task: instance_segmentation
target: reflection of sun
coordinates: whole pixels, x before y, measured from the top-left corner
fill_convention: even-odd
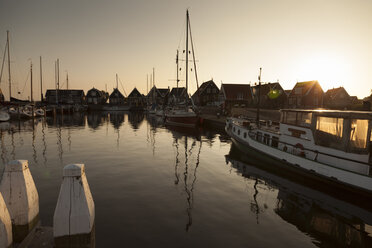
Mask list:
[[[323,90],[336,87],[344,86],[348,71],[350,71],[350,67],[343,59],[337,58],[333,56],[312,56],[314,57],[305,58],[302,63],[298,65],[300,67],[298,73],[299,81],[303,81],[316,80],[320,83]]]

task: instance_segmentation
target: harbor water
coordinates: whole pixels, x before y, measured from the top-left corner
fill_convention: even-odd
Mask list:
[[[166,127],[161,118],[140,113],[118,112],[99,112],[87,114],[80,113],[19,122],[0,123],[1,140],[0,177],[7,162],[16,159],[27,159],[38,191],[40,204],[40,218],[42,226],[51,226],[62,179],[62,168],[69,163],[84,163],[87,177],[96,207],[95,233],[96,237],[96,247],[318,247],[372,247],[372,210],[357,204],[362,200],[346,201],[324,193],[321,189],[302,184],[261,167],[260,162],[252,160],[236,148],[226,134],[210,129],[190,129]]]

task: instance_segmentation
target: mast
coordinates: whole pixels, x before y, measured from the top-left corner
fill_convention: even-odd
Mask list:
[[[176,79],[177,85],[177,92],[178,90],[179,76],[179,50],[177,49],[176,61],[177,71],[177,75]]]
[[[41,102],[43,102],[43,96],[42,81],[42,58],[40,55],[40,86],[41,98]]]
[[[188,28],[189,24],[188,26],[189,20],[189,13],[187,9],[186,16],[186,96],[188,96]]]
[[[116,87],[118,90],[118,74],[116,72]]]
[[[9,42],[9,31],[7,31],[7,43],[8,59],[8,70],[9,86],[9,92],[10,102],[11,100],[11,75],[10,60],[10,50],[9,45],[10,47]]]
[[[68,91],[69,87],[68,74],[68,72],[66,76],[67,89]]]
[[[257,127],[259,127],[260,123],[259,124],[260,108],[260,95],[261,79],[261,74],[262,68],[260,68],[260,73],[258,78],[259,82],[258,89],[258,95],[257,110],[257,118],[256,116]]]
[[[153,86],[155,86],[155,69],[153,67]]]
[[[146,87],[146,95],[148,95],[148,74],[147,74]]]
[[[32,63],[31,61],[30,70],[30,75],[31,87],[31,91],[30,95],[31,93],[30,97],[31,103],[33,102],[33,74],[32,67]]]

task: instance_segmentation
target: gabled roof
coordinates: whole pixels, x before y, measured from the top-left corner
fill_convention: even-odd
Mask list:
[[[161,96],[164,97],[170,92],[169,88],[157,88],[158,91]]]
[[[181,96],[186,90],[186,88],[184,87],[175,87],[170,91],[170,95],[173,96],[178,97],[176,96]]]
[[[292,90],[290,94],[290,96],[300,95],[305,96],[303,95],[308,95],[314,86],[318,84],[320,86],[318,81],[316,80],[312,80],[314,81],[297,82],[293,89]],[[298,93],[296,89],[301,89],[301,93]]]
[[[252,95],[251,88],[249,84],[221,84],[221,90],[226,100],[235,100],[241,97],[244,99],[242,100],[247,100],[252,99]]]
[[[87,96],[90,96],[92,92],[96,92],[98,97],[102,97],[104,95],[104,91],[101,91],[93,87],[94,88],[90,89],[87,93]]]
[[[138,91],[139,90],[135,87],[128,96],[128,98],[135,97],[140,97],[143,95]]]
[[[346,93],[347,96],[350,97],[346,90],[342,87],[338,87],[340,88],[336,88],[330,89],[325,93],[325,97],[330,99],[334,99],[343,92]]]
[[[208,80],[210,81],[207,81],[201,84],[197,91],[194,91],[196,92],[192,95],[195,96],[198,94],[202,94],[205,91],[208,86],[212,85],[212,87],[214,87],[218,89],[217,85],[215,84],[213,80]]]
[[[117,89],[119,88],[115,88],[111,94],[110,94],[109,98],[113,98],[111,97],[118,98],[124,98],[123,94]]]

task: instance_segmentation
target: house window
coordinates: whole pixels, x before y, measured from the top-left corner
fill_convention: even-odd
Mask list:
[[[211,89],[209,88],[207,88],[207,93],[211,93]]]
[[[271,146],[277,148],[278,148],[279,140],[279,138],[275,136],[273,136],[272,139]]]
[[[212,93],[217,93],[217,91],[214,87],[212,90]]]
[[[241,92],[237,94],[237,100],[243,100],[243,92],[242,94]]]

